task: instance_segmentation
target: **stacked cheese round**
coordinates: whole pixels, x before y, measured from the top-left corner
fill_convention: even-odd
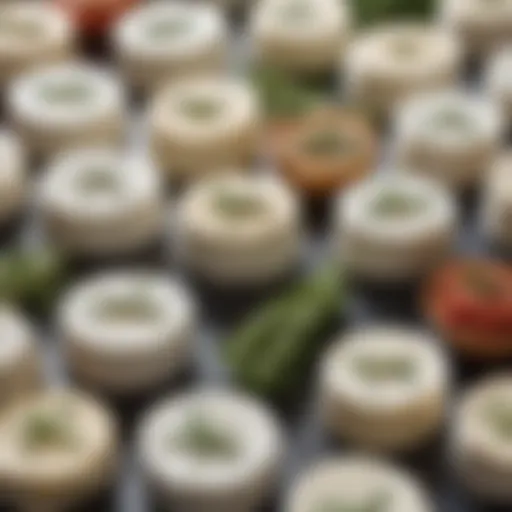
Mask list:
[[[111,394],[139,394],[157,386],[177,375],[187,364],[190,356],[195,326],[195,307],[184,287],[172,278],[156,272],[134,270],[130,271],[116,271],[96,276],[76,286],[64,297],[59,310],[59,328],[68,362],[72,372],[80,381]]]
[[[28,512],[65,511],[94,495],[113,480],[116,465],[117,437],[113,418],[103,407],[91,398],[74,391],[52,390],[41,394],[19,403],[4,415],[0,424],[0,473],[2,488],[20,509]]]
[[[483,57],[505,45],[512,42],[512,2],[505,0],[492,1],[486,0],[442,0],[440,7],[440,15],[443,25],[454,33],[463,42],[466,52],[472,56]]]
[[[73,48],[73,28],[63,13],[48,2],[31,1],[9,2],[0,5],[0,89],[9,83],[12,79],[34,67],[62,60],[70,56]]]
[[[418,96],[406,102],[398,112],[396,126],[396,148],[398,161],[405,167],[431,176],[457,189],[462,189],[476,185],[489,169],[501,145],[503,134],[503,117],[497,105],[489,99],[478,97],[471,93],[452,91],[442,91]]]
[[[384,450],[398,450],[414,448],[428,440],[440,427],[444,417],[450,382],[447,358],[429,335],[411,328],[396,326],[379,326],[360,329],[345,336],[329,350],[323,362],[321,377],[321,400],[324,419],[330,431],[336,436],[371,449]]]
[[[196,178],[216,172],[225,167],[240,165],[252,159],[256,153],[260,135],[260,118],[259,107],[255,91],[247,84],[236,79],[215,77],[194,77],[181,80],[165,88],[157,95],[150,110],[150,144],[152,155],[159,166],[174,177],[184,179]]]
[[[280,468],[283,451],[284,438],[280,427],[270,411],[254,400],[239,394],[214,390],[193,392],[161,403],[150,412],[141,425],[139,444],[140,460],[147,480],[158,496],[168,507],[181,512],[216,512],[237,511],[252,512],[257,510],[274,486]]]
[[[25,395],[32,392],[39,387],[41,375],[41,366],[39,352],[35,344],[35,336],[31,327],[19,313],[4,306],[0,310],[0,410]]]
[[[338,61],[344,54],[348,42],[351,22],[347,4],[336,0],[262,0],[256,4],[252,16],[250,29],[254,53],[257,60],[264,65],[301,73],[322,73],[336,70]]]
[[[458,78],[461,66],[461,53],[458,43],[454,37],[440,29],[418,24],[395,24],[375,29],[360,36],[349,47],[346,60],[341,67],[345,75],[347,93],[352,100],[379,115],[388,115],[396,105],[406,97],[419,92],[438,89],[454,84]]]
[[[115,77],[105,70],[87,64],[77,63],[65,63],[37,69],[31,73],[25,74],[12,83],[8,99],[8,107],[13,123],[29,150],[39,157],[47,158],[63,150],[96,144],[113,145],[120,143],[124,129],[124,95],[120,84]]]
[[[4,130],[0,130],[0,225],[4,224],[21,212],[25,201],[27,189],[27,168],[25,154],[19,141],[11,132]]]
[[[341,195],[335,210],[335,246],[340,260],[353,272],[364,279],[386,282],[407,280],[421,277],[424,273],[429,271],[450,253],[456,229],[456,207],[453,197],[441,185],[427,178],[399,172],[381,176],[354,185]]]
[[[488,94],[496,104],[500,107],[507,122],[510,125],[512,121],[512,44],[496,53],[489,62],[486,72],[485,80],[485,84]]]
[[[300,255],[302,235],[302,225],[298,198],[280,181],[270,176],[236,175],[229,174],[199,182],[187,192],[178,206],[176,243],[182,259],[192,270],[213,283],[224,285],[251,285],[270,281],[283,276],[297,264]]]
[[[145,89],[154,89],[169,80],[177,79],[187,75],[221,70],[226,60],[227,28],[221,13],[214,6],[206,4],[194,4],[186,1],[168,2],[158,1],[141,7],[128,13],[120,22],[115,32],[115,44],[123,73],[134,86]]]
[[[512,474],[512,379],[509,373],[490,377],[476,385],[466,393],[458,407],[452,428],[451,443],[452,459],[458,474],[469,490],[486,499],[512,504],[512,489],[510,485]]]
[[[284,512],[341,511],[434,512],[434,506],[421,485],[407,472],[376,459],[351,455],[340,459],[333,458],[318,463],[302,477],[292,490],[284,508]]]
[[[107,256],[133,253],[151,246],[163,231],[164,217],[164,198],[159,173],[150,165],[141,159],[131,159],[109,149],[87,149],[70,152],[60,156],[52,165],[43,178],[40,194],[40,208],[44,227],[48,236],[56,243],[70,253],[79,256]]]

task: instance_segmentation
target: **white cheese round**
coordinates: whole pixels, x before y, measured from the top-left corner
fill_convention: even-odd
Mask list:
[[[0,3],[0,89],[7,85],[12,79],[34,67],[60,61],[71,56],[73,47],[74,31],[70,23],[62,11],[48,2],[31,1]]]
[[[4,224],[20,213],[23,207],[26,197],[28,183],[27,176],[27,165],[25,155],[19,140],[10,132],[6,130],[0,130],[0,224]]]
[[[454,37],[438,28],[425,25],[407,23],[390,25],[372,30],[359,36],[349,47],[346,59],[342,61],[342,73],[346,81],[346,91],[351,100],[378,114],[388,115],[397,103],[406,97],[419,92],[438,89],[454,84],[459,76],[462,58],[458,43]]]
[[[396,123],[396,144],[397,160],[405,167],[431,176],[457,189],[466,188],[476,185],[489,168],[501,146],[504,129],[503,117],[496,103],[470,93],[454,91],[442,91],[418,96],[406,102],[398,112]]]
[[[153,244],[162,233],[164,226],[164,204],[163,189],[159,173],[143,159],[130,158],[108,149],[87,149],[70,152],[60,156],[51,166],[43,177],[40,189],[40,210],[45,232],[53,241],[71,253],[80,256],[109,256],[136,252]]]
[[[228,174],[199,182],[185,194],[178,206],[176,217],[176,246],[185,264],[208,280],[218,284],[230,285],[235,284],[249,285],[269,281],[281,277],[296,265],[300,257],[302,234],[301,214],[298,199],[285,184],[273,177],[267,176],[232,175]]]
[[[181,512],[198,512],[255,511],[275,485],[282,459],[284,439],[280,426],[268,410],[252,399],[232,392],[214,391],[196,391],[161,403],[149,413],[142,423],[140,431],[139,448],[141,464],[146,477],[158,496],[170,507]]]
[[[295,72],[319,73],[333,71],[344,54],[349,38],[351,26],[351,17],[346,3],[335,0],[262,0],[255,5],[251,18],[250,33],[256,59],[261,63]]]
[[[453,197],[439,184],[426,178],[399,172],[377,176],[354,185],[341,195],[335,208],[335,247],[339,258],[351,272],[364,279],[386,282],[419,278],[450,254],[456,230],[457,208]]]
[[[108,393],[117,394],[142,393],[163,383],[173,377],[185,367],[189,361],[196,322],[195,305],[183,286],[172,278],[156,272],[136,270],[132,271],[116,271],[96,276],[75,287],[64,298],[58,311],[58,324],[67,360],[73,374],[80,380]]]
[[[508,125],[512,123],[512,45],[510,45],[495,54],[490,60],[486,70],[485,81],[485,86],[488,94],[497,105],[501,108]]]
[[[114,146],[120,142],[124,131],[125,111],[124,93],[120,84],[115,77],[105,70],[81,63],[67,63],[40,68],[22,76],[13,82],[10,88],[7,105],[14,125],[28,148],[38,157],[49,157],[63,150],[97,144]]]
[[[509,373],[489,377],[475,385],[465,394],[458,405],[452,426],[451,441],[451,454],[454,465],[461,479],[471,491],[485,498],[511,504],[512,500],[512,489],[510,485],[512,478],[512,378]]]
[[[469,55],[483,57],[504,45],[512,42],[512,0],[442,0],[440,7],[440,13],[441,23],[450,30],[463,42],[465,50]]]
[[[114,38],[120,64],[124,74],[133,85],[146,89],[154,89],[167,81],[195,73],[219,71],[223,68],[226,60],[227,26],[221,12],[211,4],[192,4],[187,1],[166,2],[156,1],[129,12],[120,22],[116,29]]]
[[[112,416],[91,398],[74,391],[54,390],[43,393],[23,402],[6,412],[0,424],[0,474],[2,487],[22,511],[61,511],[91,497],[112,481],[116,465],[117,445],[116,430]]]
[[[321,401],[324,420],[329,430],[336,436],[371,449],[384,450],[398,450],[414,448],[430,439],[443,422],[450,381],[449,368],[446,356],[436,344],[436,340],[425,333],[412,328],[390,325],[359,329],[345,336],[333,345],[324,358],[321,371]]]
[[[152,154],[159,166],[178,178],[193,178],[213,173],[224,167],[236,166],[246,163],[254,157],[260,141],[260,114],[256,93],[249,85],[236,79],[216,77],[196,77],[181,80],[163,89],[156,97],[150,110],[150,146]]]
[[[11,404],[25,395],[35,390],[39,387],[41,379],[41,364],[39,351],[35,342],[35,335],[32,328],[20,314],[4,306],[0,310],[0,410]]]
[[[333,458],[322,461],[307,472],[292,489],[283,512],[301,512],[349,510],[399,512],[434,512],[434,506],[421,485],[407,472],[376,459],[351,455],[340,458]]]

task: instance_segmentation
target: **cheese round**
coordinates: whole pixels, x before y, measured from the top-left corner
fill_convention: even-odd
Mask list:
[[[4,306],[0,310],[0,411],[4,408],[28,394],[34,391],[39,387],[41,379],[41,364],[39,351],[35,343],[35,334],[31,326],[18,312]]]
[[[121,255],[136,252],[152,245],[162,233],[164,226],[164,205],[163,190],[159,174],[151,165],[141,159],[125,157],[118,152],[107,149],[84,149],[63,154],[52,164],[43,178],[40,189],[39,206],[44,229],[50,239],[71,254],[79,256],[102,256]]]
[[[451,454],[453,463],[459,476],[471,491],[486,499],[500,501],[508,504],[512,503],[512,491],[510,484],[512,477],[512,379],[508,373],[489,377],[475,385],[463,396],[457,408],[451,431]]]
[[[465,50],[470,56],[484,57],[502,46],[512,42],[512,2],[508,0],[491,1],[487,0],[442,0],[440,7],[440,18],[443,25],[450,30],[462,41]]]
[[[124,95],[120,84],[108,71],[81,63],[66,63],[40,68],[22,76],[13,82],[10,88],[7,105],[14,126],[31,152],[38,157],[46,158],[64,150],[98,144],[116,146],[121,140],[124,129]]]
[[[321,73],[335,70],[339,60],[344,54],[349,39],[351,24],[351,17],[346,3],[335,0],[262,0],[255,5],[251,18],[250,33],[255,58],[262,64],[298,73]]]
[[[362,34],[349,45],[346,59],[342,61],[342,73],[346,80],[346,92],[353,102],[360,104],[380,115],[388,115],[396,105],[406,97],[420,92],[442,88],[452,85],[457,81],[460,71],[462,58],[459,44],[453,36],[438,28],[418,24],[404,23],[384,26]]]
[[[374,458],[350,455],[342,458],[331,458],[320,462],[305,473],[293,487],[284,508],[284,512],[301,512],[349,510],[399,512],[434,512],[434,506],[424,489],[410,474],[403,470]]]
[[[485,87],[488,95],[501,109],[508,125],[512,122],[512,45],[510,45],[495,54],[490,60],[487,66],[485,76]]]
[[[194,77],[181,80],[163,89],[156,97],[150,109],[150,150],[159,167],[168,171],[173,177],[182,179],[195,178],[216,172],[225,167],[240,165],[249,161],[255,156],[260,136],[260,117],[258,101],[254,90],[247,84],[236,79],[216,77]]]
[[[469,93],[454,91],[442,91],[418,96],[406,102],[398,111],[396,123],[396,146],[397,160],[404,167],[433,177],[456,189],[462,189],[476,185],[488,170],[501,145],[504,131],[503,117],[497,105],[491,101]]]
[[[0,225],[8,222],[21,212],[26,198],[27,188],[27,167],[25,155],[19,140],[10,132],[6,130],[0,130]]]
[[[449,368],[446,357],[434,340],[422,331],[396,325],[386,325],[359,329],[345,336],[333,345],[324,358],[321,373],[321,401],[324,420],[328,428],[335,436],[368,448],[379,450],[400,450],[414,448],[430,439],[440,427],[444,416],[450,381]]]
[[[160,385],[180,372],[189,361],[196,322],[194,303],[182,285],[167,275],[149,271],[134,270],[102,273],[76,286],[64,297],[58,312],[58,323],[66,358],[73,374],[81,381],[110,394],[138,394]]]
[[[190,74],[219,71],[223,68],[226,60],[227,32],[226,23],[220,11],[210,4],[192,4],[186,1],[168,2],[158,1],[131,11],[123,18],[117,27],[114,38],[119,61],[124,74],[134,86],[145,89],[154,89],[169,80],[174,80]]]
[[[178,206],[176,217],[176,244],[182,260],[191,269],[213,283],[224,285],[248,285],[271,281],[283,276],[297,264],[300,254],[302,236],[302,226],[300,208],[297,197],[281,181],[269,176],[242,176],[229,174],[199,182],[185,194]]]
[[[280,426],[269,410],[252,399],[239,394],[215,390],[192,392],[163,402],[150,411],[141,424],[139,446],[140,461],[147,480],[158,496],[170,507],[181,512],[195,512],[256,511],[275,484],[282,460],[284,439]]]
[[[335,247],[339,258],[351,272],[364,279],[382,282],[400,281],[418,278],[433,268],[451,252],[456,229],[457,210],[454,199],[441,185],[424,177],[398,172],[393,174],[385,174],[357,184],[340,196],[335,209]]]
[[[71,56],[73,46],[74,32],[71,25],[63,13],[48,2],[25,1],[0,3],[0,89],[7,85],[11,80],[34,67],[60,61]]]
[[[113,418],[102,406],[92,399],[78,392],[65,390],[51,390],[21,402],[3,415],[0,424],[0,474],[3,488],[19,508],[28,512],[65,510],[97,493],[111,482],[116,465],[117,436]]]

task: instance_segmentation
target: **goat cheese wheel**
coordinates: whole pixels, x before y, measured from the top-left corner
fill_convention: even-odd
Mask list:
[[[512,42],[512,2],[508,0],[491,1],[487,0],[442,0],[440,11],[441,23],[455,34],[462,41],[465,50],[470,56],[483,57],[505,45]]]
[[[196,73],[221,71],[226,61],[227,39],[227,26],[221,12],[211,4],[192,4],[186,1],[168,2],[158,1],[143,6],[128,13],[117,26],[114,37],[118,56],[123,73],[134,86],[148,90],[153,90],[167,81]]]
[[[350,270],[361,278],[380,282],[403,281],[420,277],[434,267],[450,253],[455,233],[457,213],[454,199],[440,184],[423,177],[398,172],[393,174],[378,176],[355,185],[348,189],[346,193],[341,195],[335,209],[335,244],[339,258]]]
[[[43,68],[22,76],[11,85],[8,101],[8,108],[15,128],[23,140],[27,148],[38,157],[47,158],[63,150],[97,144],[113,146],[120,143],[124,129],[124,96],[120,83],[107,71],[87,64],[75,63],[66,63]]]
[[[19,140],[10,132],[6,130],[0,130],[0,226],[5,224],[21,212],[25,201],[28,184],[27,175],[27,168],[25,155]]]
[[[344,54],[348,42],[351,25],[351,17],[346,3],[335,0],[261,0],[255,7],[251,17],[250,31],[255,58],[264,65],[301,73],[322,73],[336,70],[338,61]]]
[[[72,372],[80,381],[111,394],[142,393],[163,383],[181,371],[189,359],[195,327],[195,308],[191,298],[183,287],[171,277],[156,272],[133,270],[129,271],[115,271],[93,277],[72,289],[64,298],[60,306],[58,323],[67,360]]]
[[[96,401],[78,392],[66,390],[50,390],[23,401],[7,411],[0,424],[0,472],[3,488],[21,510],[31,512],[64,511],[99,492],[113,480],[117,455],[117,435],[113,417]]]
[[[444,417],[450,382],[449,369],[445,355],[438,346],[435,339],[421,331],[406,327],[390,325],[359,329],[345,336],[328,351],[323,361],[321,375],[321,401],[324,420],[329,430],[336,436],[367,448],[379,450],[401,450],[415,448],[430,439],[440,427]]]
[[[397,104],[407,97],[420,92],[442,88],[453,85],[457,80],[460,72],[462,58],[458,43],[452,35],[440,29],[425,25],[407,23],[390,25],[372,30],[359,36],[348,48],[346,59],[342,61],[342,68],[346,81],[346,92],[353,102],[360,104],[380,115],[388,115]]]
[[[0,310],[0,410],[38,388],[41,380],[41,367],[39,351],[35,343],[35,335],[32,328],[28,323],[18,312],[4,306]]]
[[[299,479],[288,496],[284,512],[353,511],[420,512],[434,512],[434,506],[421,485],[408,472],[374,458],[350,455],[343,458],[331,458],[318,463]]]
[[[512,45],[510,45],[495,54],[490,60],[486,70],[485,85],[488,95],[501,109],[508,125],[512,125]]]
[[[283,455],[284,437],[280,426],[269,410],[251,398],[229,392],[212,390],[192,392],[164,402],[155,407],[142,422],[139,440],[140,461],[146,478],[155,493],[169,508],[183,512],[202,512],[255,511],[273,489],[279,472]]]
[[[73,29],[66,17],[57,8],[46,2],[24,1],[0,3],[0,89],[7,85],[12,79],[36,66],[48,64],[66,59],[71,56],[73,45]]]
[[[219,285],[253,285],[278,279],[294,268],[300,258],[302,235],[302,227],[300,207],[297,197],[281,181],[269,176],[226,175],[199,182],[187,192],[178,206],[176,242],[181,258],[187,266],[207,280]]]
[[[131,254],[151,246],[164,231],[164,205],[163,190],[159,173],[145,161],[126,157],[108,149],[84,149],[63,154],[52,164],[43,178],[40,191],[40,208],[43,226],[48,237],[72,255],[95,257]]]
[[[150,110],[150,146],[152,154],[159,167],[168,171],[173,177],[182,179],[201,177],[227,167],[240,165],[248,162],[255,156],[260,138],[260,117],[259,106],[255,92],[249,85],[235,79],[215,77],[195,77],[182,80],[163,89],[157,96]]]
[[[490,500],[512,504],[512,490],[510,483],[512,476],[512,378],[510,374],[501,374],[489,377],[475,385],[464,395],[457,409],[452,427],[451,442],[452,460],[458,474],[470,491]]]
[[[499,246],[506,248],[512,248],[512,153],[508,152],[499,157],[494,164],[488,177],[484,189],[481,221],[484,233],[488,238]]]
[[[496,103],[469,93],[453,91],[442,91],[418,96],[406,102],[398,112],[396,126],[396,145],[397,159],[404,168],[411,169],[433,177],[456,189],[463,189],[477,185],[488,170],[501,146],[504,129],[503,117]]]

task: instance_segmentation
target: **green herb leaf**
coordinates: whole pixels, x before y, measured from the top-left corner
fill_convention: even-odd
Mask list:
[[[428,204],[423,198],[399,191],[389,190],[381,193],[375,198],[371,206],[371,211],[376,215],[380,217],[393,218],[417,215],[425,210]]]
[[[368,498],[357,503],[335,498],[325,502],[314,508],[311,512],[389,512],[392,502],[392,495],[386,492],[381,492],[373,495]]]
[[[70,424],[67,410],[63,410],[35,411],[28,416],[25,421],[22,428],[22,437],[24,448],[31,450],[36,450],[54,448],[68,448],[73,445],[76,441]]]
[[[405,357],[397,357],[385,356],[370,355],[357,358],[354,362],[354,370],[365,380],[376,384],[388,381],[405,381],[409,382],[414,379],[416,372],[416,365],[412,359]]]

